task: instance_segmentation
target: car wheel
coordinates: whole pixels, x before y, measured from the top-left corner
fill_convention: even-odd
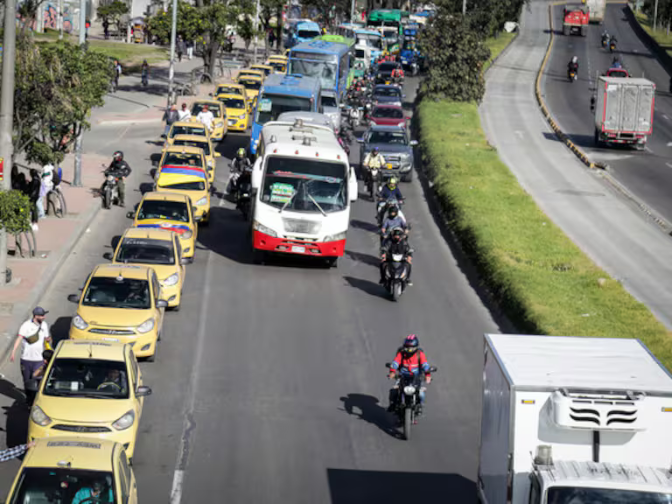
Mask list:
[[[412,181],[413,179],[413,170],[410,171],[410,172],[402,176],[401,180],[408,183]]]

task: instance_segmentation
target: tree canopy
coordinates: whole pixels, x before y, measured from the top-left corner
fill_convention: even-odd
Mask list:
[[[112,24],[116,25],[119,34],[121,35],[122,29],[122,19],[124,15],[128,14],[129,8],[125,2],[118,0],[114,0],[114,1],[100,5],[97,10],[98,16]]]

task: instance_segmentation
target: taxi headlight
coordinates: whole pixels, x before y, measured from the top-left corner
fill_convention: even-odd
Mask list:
[[[346,239],[346,231],[343,232],[334,234],[335,235],[329,235],[325,236],[324,240],[325,242],[340,241]]]
[[[276,232],[272,229],[256,221],[254,221],[253,226],[254,230],[255,230],[272,237],[276,237],[278,236]]]
[[[83,320],[81,316],[77,315],[73,318],[72,324],[78,329],[81,330],[85,330],[88,326],[88,324]]]
[[[246,119],[246,114],[241,114],[243,115],[238,116],[238,120],[242,120]]]
[[[140,333],[146,333],[150,331],[154,328],[155,324],[154,320],[155,319],[151,318],[141,324],[137,327],[137,331]]]
[[[224,123],[221,121],[216,121],[215,123],[215,127],[223,127]]]
[[[185,230],[181,235],[181,237],[185,239],[189,239],[191,238],[193,234],[191,230]]]
[[[172,286],[176,285],[179,279],[179,276],[176,272],[165,279],[162,283],[165,286]]]
[[[196,202],[196,206],[199,206],[206,205],[208,201],[206,197],[203,197]]]
[[[33,405],[31,412],[31,420],[38,425],[44,427],[48,425],[52,422],[51,418],[47,416],[44,412],[38,405]]]
[[[129,410],[129,411],[113,423],[112,426],[115,429],[120,431],[125,430],[132,426],[134,422],[135,418],[135,414],[133,410]]]

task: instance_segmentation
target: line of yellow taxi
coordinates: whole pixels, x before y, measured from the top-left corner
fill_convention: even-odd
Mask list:
[[[36,443],[28,452],[14,481],[7,502],[137,503],[137,485],[131,466],[145,398],[153,392],[144,384],[137,358],[155,361],[162,333],[166,308],[179,310],[188,263],[193,263],[199,226],[209,223],[211,189],[215,178],[217,153],[212,142],[223,139],[228,130],[246,131],[256,95],[265,75],[279,69],[269,61],[267,65],[257,65],[256,74],[243,75],[236,83],[217,85],[214,100],[199,100],[192,104],[192,119],[174,123],[168,133],[154,177],[154,190],[143,195],[135,210],[126,214],[133,222],[105,257],[111,262],[96,266],[86,279],[80,293],[67,296],[77,307],[71,323],[69,339],[59,342],[41,378],[29,416],[28,441]],[[194,119],[207,103],[215,118],[210,129]]]

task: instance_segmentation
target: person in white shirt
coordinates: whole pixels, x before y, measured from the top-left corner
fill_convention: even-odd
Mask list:
[[[178,111],[178,120],[181,121],[186,121],[190,119],[191,117],[191,113],[189,109],[187,108],[187,104],[183,103],[181,107],[181,110]]]
[[[43,364],[43,353],[46,343],[51,344],[51,338],[48,325],[45,321],[47,311],[38,306],[33,311],[33,317],[22,324],[20,329],[11,354],[10,361],[14,362],[17,349],[21,344],[21,350],[20,363],[22,376],[24,384],[24,390],[27,390],[28,381],[32,379],[34,374]]]
[[[203,124],[210,132],[212,132],[214,120],[214,115],[209,109],[209,105],[205,104],[202,109],[197,116],[197,120]]]

